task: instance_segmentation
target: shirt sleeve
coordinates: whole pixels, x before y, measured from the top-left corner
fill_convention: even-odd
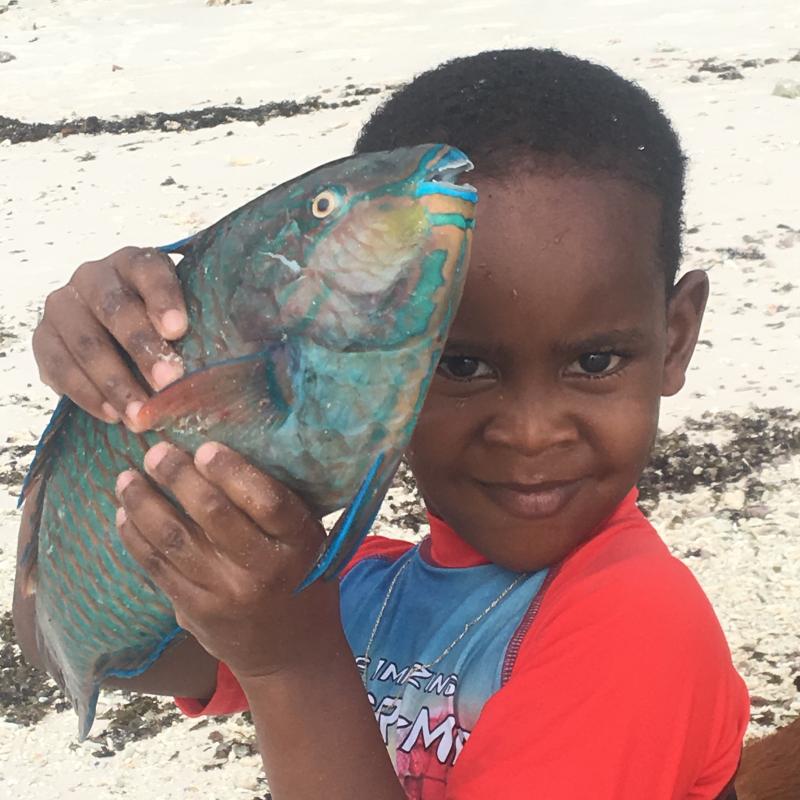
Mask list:
[[[227,715],[247,710],[249,707],[247,699],[237,680],[225,663],[219,661],[215,691],[211,698],[207,700],[203,700],[192,698],[175,698],[175,702],[180,711],[189,717]]]
[[[226,664],[220,662],[218,667],[215,691],[211,698],[205,700],[175,697],[176,707],[188,717],[228,715],[248,710],[249,706],[247,699],[237,680]],[[344,576],[360,562],[371,557],[384,557],[397,558],[412,546],[409,542],[380,536],[369,536],[362,544],[339,578]]]
[[[717,797],[736,772],[749,715],[748,691],[733,666],[727,643],[707,598],[688,569],[672,557],[636,563],[636,569],[610,570],[577,583],[554,581],[524,642],[508,683],[488,701],[449,779],[446,800],[483,800],[487,797],[520,800],[524,798],[618,800],[710,800]]]

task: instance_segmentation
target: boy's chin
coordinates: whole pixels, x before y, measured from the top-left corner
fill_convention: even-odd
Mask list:
[[[485,501],[460,517],[466,523],[460,530],[457,523],[451,525],[460,536],[491,562],[510,570],[532,572],[557,564],[600,531],[633,487],[629,487],[619,497],[617,492],[596,496],[591,486],[584,486],[581,480],[557,488],[558,492],[533,499],[501,498],[501,502],[496,502],[494,488],[484,494]]]

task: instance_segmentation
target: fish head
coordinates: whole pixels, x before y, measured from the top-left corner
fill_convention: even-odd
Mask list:
[[[387,152],[361,154],[342,163],[343,170],[338,182],[319,186],[319,191],[309,202],[313,213],[326,216],[315,232],[315,240],[306,255],[307,268],[323,273],[328,282],[338,290],[354,295],[374,295],[383,293],[419,270],[423,259],[436,250],[457,254],[468,241],[473,224],[477,193],[472,186],[456,184],[453,179],[473,166],[461,151],[445,145],[424,145]]]
[[[473,168],[467,156],[456,148],[439,144],[428,144],[391,151],[360,154],[327,164],[263,196],[264,209],[250,251],[247,279],[239,292],[243,312],[236,315],[256,339],[264,336],[263,326],[277,324],[284,332],[301,325],[305,334],[336,347],[385,346],[447,324],[460,296],[474,223],[477,192],[472,186],[456,182],[461,173]]]

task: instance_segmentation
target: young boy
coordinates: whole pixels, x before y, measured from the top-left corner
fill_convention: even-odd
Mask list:
[[[216,714],[251,708],[273,798],[561,799],[730,798],[748,715],[747,694],[710,605],[689,571],[671,555],[637,508],[635,487],[656,435],[660,397],[679,391],[697,338],[708,289],[705,273],[694,271],[673,282],[679,261],[684,161],[676,136],[654,100],[607,69],[552,51],[521,50],[485,53],[444,64],[401,88],[366,124],[356,148],[361,151],[443,140],[465,150],[476,163],[479,219],[465,294],[407,455],[429,512],[432,533],[418,546],[376,537],[366,541],[341,581],[294,594],[324,534],[298,497],[218,443],[206,443],[193,456],[161,443],[145,459],[150,481],[131,471],[119,477],[119,530],[126,545],[173,601],[179,623],[194,635],[127,687],[206,700],[178,700],[187,713]],[[168,259],[149,251],[127,249],[78,270],[69,285],[51,296],[33,342],[44,380],[98,416],[135,426],[136,406],[145,396],[111,346],[108,332],[124,346],[155,389],[178,376],[164,340],[180,336],[187,322]],[[16,616],[25,651],[32,655],[32,599],[18,592]],[[174,493],[187,513],[178,512],[155,487]]]

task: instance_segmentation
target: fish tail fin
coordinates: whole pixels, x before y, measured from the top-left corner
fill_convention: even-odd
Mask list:
[[[37,614],[36,627],[36,637],[38,654],[46,671],[60,687],[73,707],[79,719],[78,734],[79,741],[84,741],[87,737],[94,721],[100,685],[94,670],[83,676],[68,668],[65,660],[59,657],[50,644],[51,639],[44,633]]]
[[[39,654],[48,673],[63,691],[78,717],[78,739],[82,742],[87,738],[95,719],[96,707],[100,689],[100,682],[93,674],[85,678],[65,672],[59,661],[39,635]]]
[[[93,676],[86,680],[81,679],[70,670],[51,644],[56,639],[47,633],[47,619],[41,614],[37,597],[39,562],[39,538],[41,519],[43,513],[48,456],[55,436],[74,406],[63,397],[40,440],[34,459],[24,483],[20,501],[24,503],[20,535],[22,548],[19,558],[17,590],[26,603],[32,603],[33,619],[33,635],[39,660],[43,668],[61,688],[77,712],[79,719],[79,740],[84,741],[93,723],[100,684]]]
[[[84,741],[88,736],[95,718],[96,708],[100,686],[96,684],[90,687],[85,687],[80,691],[74,694],[67,694],[78,716],[79,721],[78,734],[79,741]]]

